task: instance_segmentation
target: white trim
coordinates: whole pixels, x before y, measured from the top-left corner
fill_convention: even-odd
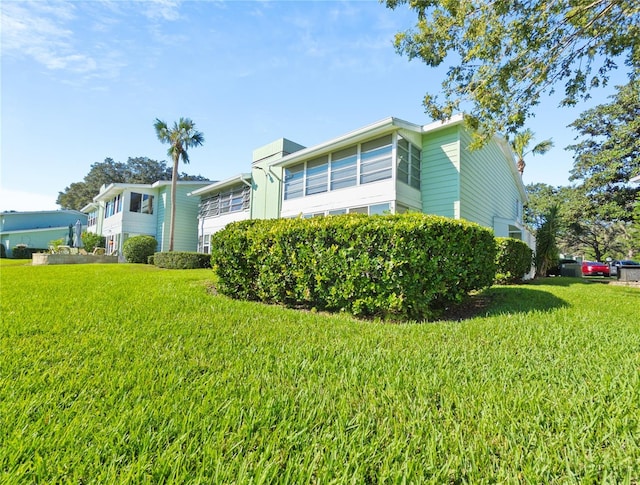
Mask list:
[[[234,185],[239,182],[244,182],[252,178],[250,173],[241,173],[225,180],[213,183],[204,187],[195,190],[187,194],[187,196],[196,196],[219,190],[228,186]]]
[[[287,167],[301,161],[345,148],[351,145],[356,144],[376,136],[388,134],[399,129],[404,129],[418,133],[422,133],[422,127],[406,121],[394,117],[390,117],[385,119],[358,129],[333,139],[324,142],[315,146],[300,150],[284,157],[271,166]]]

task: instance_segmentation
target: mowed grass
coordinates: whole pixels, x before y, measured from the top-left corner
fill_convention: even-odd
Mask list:
[[[397,324],[358,321],[345,315],[327,315],[231,300],[210,294],[211,270],[170,271],[144,265],[2,266],[0,270],[1,294],[0,356],[0,483],[579,483],[640,483],[640,290],[566,278],[550,279],[526,285],[490,289],[480,316],[468,320]]]

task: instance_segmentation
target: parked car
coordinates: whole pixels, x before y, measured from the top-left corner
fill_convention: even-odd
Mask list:
[[[564,264],[576,264],[577,262],[576,260],[572,259],[560,259],[557,265],[548,269],[546,273],[546,276],[561,276],[561,271]]]
[[[610,276],[610,269],[608,264],[606,263],[587,261],[583,261],[582,266],[582,276]]]
[[[631,260],[615,260],[611,262],[611,266],[610,267],[611,271],[610,272],[612,276],[616,276],[619,272],[619,268],[622,266],[640,266],[640,262],[638,262]]]

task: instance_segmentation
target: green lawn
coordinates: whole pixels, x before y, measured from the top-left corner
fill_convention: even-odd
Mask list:
[[[345,315],[332,316],[235,301],[210,294],[211,270],[170,271],[144,265],[105,265],[33,266],[0,262],[0,483],[532,483],[640,483],[640,290],[578,279],[556,278],[521,286],[493,288],[486,293],[482,316],[457,322],[393,324],[357,321]]]

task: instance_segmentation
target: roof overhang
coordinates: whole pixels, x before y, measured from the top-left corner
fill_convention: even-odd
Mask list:
[[[522,202],[526,204],[528,201],[528,197],[522,177],[518,170],[514,155],[510,145],[507,140],[500,136],[494,134],[493,138],[509,162],[509,167],[519,192],[522,198]]]
[[[320,156],[349,146],[363,141],[376,136],[381,136],[402,129],[418,133],[422,133],[422,127],[406,121],[394,117],[390,117],[377,122],[324,142],[320,144],[297,151],[284,157],[272,166],[286,167],[290,166],[300,161],[305,160],[311,157]]]
[[[189,196],[198,196],[206,194],[213,192],[217,192],[225,188],[235,185],[239,183],[244,183],[250,185],[251,178],[252,178],[250,173],[241,173],[225,180],[213,183],[204,187],[202,187],[187,194]]]
[[[122,193],[127,189],[144,188],[149,189],[153,188],[151,184],[138,184],[116,183],[111,183],[113,184],[106,185],[102,187],[100,193],[92,199],[94,202],[105,201],[109,200],[114,197]]]
[[[640,184],[640,175],[630,178],[630,182],[632,183],[636,183]]]

